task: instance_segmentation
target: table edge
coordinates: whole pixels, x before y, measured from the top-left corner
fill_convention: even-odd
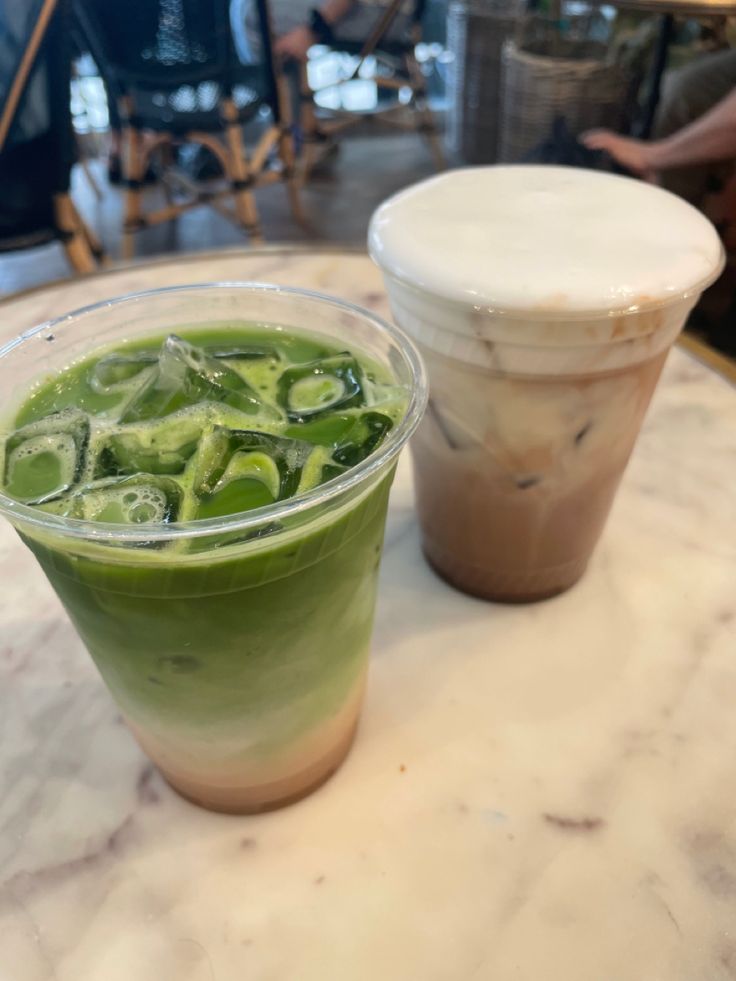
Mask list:
[[[244,248],[237,246],[184,253],[166,253],[151,259],[142,258],[127,262],[117,261],[110,266],[81,276],[66,277],[24,289],[0,298],[0,307],[59,287],[106,276],[113,276],[142,267],[158,267],[175,262],[181,266],[223,257],[241,254],[246,257],[289,255],[332,254],[339,256],[346,254],[368,256],[365,246],[353,243],[326,243],[310,244],[306,243],[282,244],[275,243],[254,248]],[[682,333],[676,342],[678,347],[710,369],[733,384],[736,384],[736,362],[708,345],[692,334]]]
[[[731,383],[736,385],[736,361],[716,350],[693,334],[682,333],[677,340],[677,346],[687,354]]]
[[[329,243],[311,245],[306,243],[282,244],[275,244],[246,248],[235,246],[184,253],[170,252],[147,258],[143,257],[128,262],[115,260],[112,264],[89,273],[79,274],[63,277],[22,289],[0,297],[0,308],[6,305],[46,291],[69,285],[136,270],[141,267],[150,268],[175,263],[181,265],[241,254],[245,257],[270,256],[284,254],[334,254],[338,256],[349,254],[368,256],[365,246],[353,243]]]

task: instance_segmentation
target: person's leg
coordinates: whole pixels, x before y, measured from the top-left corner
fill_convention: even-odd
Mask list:
[[[668,73],[665,77],[662,97],[655,122],[654,138],[664,138],[679,130],[701,116],[736,86],[736,50],[729,49],[705,55],[680,69]],[[732,168],[732,164],[712,164],[669,170],[662,173],[662,185],[695,204],[701,204],[704,196]]]

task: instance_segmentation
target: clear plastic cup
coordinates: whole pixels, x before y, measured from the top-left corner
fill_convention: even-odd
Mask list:
[[[377,211],[370,232],[371,255],[383,271],[395,321],[416,341],[427,367],[430,383],[429,407],[412,443],[417,501],[426,558],[442,577],[465,592],[496,601],[524,602],[547,598],[570,588],[582,575],[603,528],[669,349],[701,293],[721,272],[724,257],[715,232],[691,207],[658,189],[637,184],[637,201],[656,195],[655,206],[679,216],[682,210],[702,239],[694,248],[699,277],[686,277],[663,297],[627,296],[613,269],[606,291],[612,300],[588,310],[570,300],[575,290],[592,292],[583,278],[597,259],[595,230],[587,244],[572,214],[540,243],[520,229],[503,257],[503,241],[498,247],[499,264],[477,262],[484,275],[462,267],[453,280],[442,278],[442,259],[461,249],[463,234],[483,249],[483,202],[480,193],[456,230],[457,199],[439,201],[442,188],[454,181],[473,182],[473,171],[460,171],[410,189]],[[530,224],[534,222],[533,207],[545,208],[545,168],[517,168],[508,181],[532,183]],[[566,280],[549,302],[535,302],[533,276],[543,260],[545,281]],[[627,268],[625,221],[611,216],[612,233],[621,236],[620,268]],[[555,246],[568,233],[581,239],[570,246],[564,261],[557,258]],[[609,175],[598,175],[603,198],[613,182],[636,183]],[[502,216],[515,213],[509,199],[487,205]],[[574,260],[580,264],[579,281],[556,263]],[[506,302],[496,304],[490,294],[498,283]],[[566,168],[561,180],[577,182],[579,173]],[[437,239],[422,250],[423,232]],[[533,301],[524,309],[525,290]],[[677,225],[664,232],[677,237]],[[574,197],[574,183],[564,192]]]
[[[214,327],[241,322],[311,331],[384,365],[407,390],[407,411],[376,452],[339,478],[298,497],[250,512],[194,522],[138,526],[87,522],[43,513],[0,494],[0,509],[34,553],[66,609],[136,738],[173,787],[194,802],[219,811],[250,812],[285,804],[310,792],[336,771],[353,741],[363,697],[388,496],[398,453],[416,427],[427,399],[424,369],[413,345],[401,332],[360,308],[316,293],[254,284],[223,283],[150,291],[98,304],[41,325],[0,348],[0,375],[8,413],[24,399],[32,384],[104,345],[188,327]]]

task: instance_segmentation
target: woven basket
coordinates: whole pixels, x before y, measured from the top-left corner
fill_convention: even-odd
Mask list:
[[[448,75],[448,96],[449,110],[446,132],[447,151],[457,161],[470,164],[491,163],[497,160],[500,111],[501,63],[503,45],[516,26],[520,11],[519,0],[454,0],[450,4],[447,17],[447,45],[454,57]]]
[[[605,63],[605,47],[595,42],[557,38],[551,45],[548,40],[519,43],[511,39],[504,44],[502,62],[500,160],[504,162],[518,162],[550,135],[556,117],[564,117],[570,132],[577,136],[587,129],[597,127],[620,129],[625,120],[630,82],[627,73],[620,65]]]

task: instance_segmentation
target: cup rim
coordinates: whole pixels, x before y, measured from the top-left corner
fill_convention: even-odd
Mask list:
[[[250,281],[220,281],[163,287],[126,294],[84,306],[35,326],[0,346],[0,364],[10,353],[44,332],[52,332],[81,318],[92,316],[99,311],[162,295],[200,293],[215,289],[241,290],[245,294],[284,294],[331,307],[367,322],[396,343],[413,380],[407,409],[400,423],[390,430],[385,440],[376,451],[342,475],[285,501],[222,517],[180,522],[133,525],[65,517],[48,513],[17,501],[0,491],[0,512],[13,523],[72,538],[112,545],[148,542],[167,542],[251,529],[268,522],[300,515],[316,506],[339,499],[380,472],[391,459],[397,455],[417,427],[425,408],[428,396],[428,384],[425,367],[417,348],[409,336],[388,321],[358,305],[314,290]]]
[[[464,299],[434,290],[431,286],[402,274],[380,258],[377,250],[371,246],[369,250],[370,257],[386,278],[394,281],[409,291],[431,297],[433,303],[445,304],[449,307],[473,311],[506,320],[530,323],[568,323],[572,324],[594,321],[603,323],[613,319],[636,317],[675,305],[700,295],[717,281],[725,269],[727,258],[724,246],[721,241],[718,262],[706,276],[685,290],[675,292],[659,299],[617,307],[563,310],[515,307],[507,307],[473,297],[470,293]]]

